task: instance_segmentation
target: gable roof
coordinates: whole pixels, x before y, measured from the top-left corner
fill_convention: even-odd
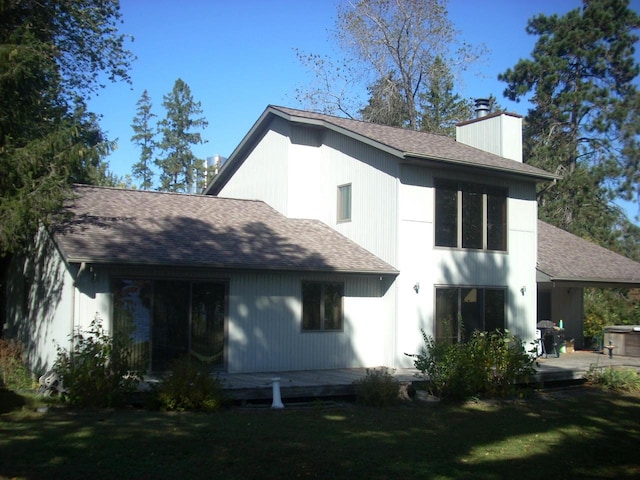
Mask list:
[[[513,175],[535,181],[558,179],[555,175],[527,164],[504,158],[464,144],[445,136],[402,128],[393,127],[290,108],[269,105],[229,158],[218,174],[205,191],[209,194],[218,194],[238,166],[236,162],[242,162],[246,154],[269,126],[273,117],[280,117],[292,123],[323,128],[337,132],[387,152],[401,160],[429,164],[477,168],[496,173]]]
[[[391,274],[399,273],[393,267],[320,221],[300,219],[288,219],[261,201],[228,199],[209,196],[166,193],[76,185],[74,189],[75,197],[65,208],[72,215],[70,219],[52,228],[53,237],[67,262],[80,263],[202,267],[212,268]]]
[[[538,272],[542,274],[541,280],[545,281],[579,283],[589,284],[593,286],[610,286],[617,284],[628,286],[640,286],[640,264],[630,259],[576,236],[561,229],[539,220],[538,225]]]

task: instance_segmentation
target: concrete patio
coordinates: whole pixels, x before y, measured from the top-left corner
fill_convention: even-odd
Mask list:
[[[220,373],[219,377],[223,382],[223,387],[231,399],[239,401],[265,401],[271,399],[273,380],[278,378],[282,399],[320,398],[353,395],[355,391],[354,382],[366,375],[368,369],[360,368],[347,369],[316,370],[235,374]],[[605,368],[610,366],[634,368],[640,371],[640,357],[620,356],[614,355],[610,358],[607,353],[591,351],[577,351],[556,356],[538,357],[536,367],[537,373],[533,381],[537,384],[547,384],[553,382],[568,382],[582,379],[590,368]],[[390,373],[402,383],[410,383],[419,379],[415,369],[388,369]]]

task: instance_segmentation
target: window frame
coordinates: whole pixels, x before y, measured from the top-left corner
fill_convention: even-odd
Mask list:
[[[336,215],[337,223],[341,223],[350,222],[352,219],[352,183],[337,185],[337,211]]]
[[[508,319],[507,315],[509,303],[508,294],[508,288],[504,286],[439,285],[435,287],[434,302],[434,336],[437,341],[448,341],[454,343],[468,339],[477,328],[467,332],[464,325],[469,323],[469,307],[465,313],[464,305],[466,296],[472,295],[475,289],[477,308],[482,309],[481,314],[482,331],[506,330]],[[487,318],[487,293],[494,294],[498,292],[502,295],[503,304],[500,318]],[[447,326],[441,318],[442,313],[452,313],[454,326],[447,335]],[[451,293],[455,293],[455,311],[451,312],[451,305],[444,305],[437,300],[446,296],[452,297]],[[486,330],[489,324],[491,330]],[[498,322],[503,325],[497,326]],[[450,301],[452,298],[445,299]]]
[[[434,248],[452,248],[479,251],[508,252],[508,188],[491,186],[470,182],[455,181],[443,179],[436,179],[434,183]],[[472,208],[480,209],[482,217],[480,226],[474,220],[478,212],[471,216],[468,215]],[[472,200],[476,195],[481,195],[480,199]],[[475,226],[475,232],[469,228]]]
[[[332,281],[301,281],[301,307],[300,328],[303,333],[326,332],[342,332],[344,328],[344,283]],[[326,293],[329,286],[337,287],[339,291],[339,318],[337,319],[339,326],[335,328],[327,328],[327,310],[326,312],[327,302]],[[320,286],[320,292],[319,300],[317,305],[309,306],[305,307],[305,288]],[[318,327],[313,327],[306,326],[308,317],[305,312],[309,312],[310,307],[313,314],[317,314],[318,322]],[[319,311],[312,311],[316,308],[319,308]]]

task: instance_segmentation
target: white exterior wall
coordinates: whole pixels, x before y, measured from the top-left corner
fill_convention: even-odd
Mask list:
[[[287,274],[258,275],[248,273],[233,275],[230,280],[229,300],[227,367],[229,373],[359,367],[364,366],[373,367],[385,364],[386,340],[384,333],[384,325],[387,320],[384,293],[385,285],[376,277],[351,277]],[[301,324],[302,311],[301,294],[302,280],[318,281],[319,280],[344,282],[344,327],[342,331],[332,332],[303,332]]]
[[[433,186],[434,171],[415,167],[403,167],[400,193],[399,276],[397,281],[399,312],[397,340],[398,352],[416,353],[423,345],[420,330],[424,329],[427,334],[434,335],[435,290],[436,286],[452,286],[507,287],[507,328],[527,342],[535,337],[536,297],[537,211],[534,185],[490,182],[476,178],[465,178],[476,183],[487,183],[510,188],[507,207],[508,241],[507,252],[488,252],[434,247],[435,190]],[[397,366],[411,366],[412,360],[401,354],[396,356]],[[419,283],[418,294],[413,288]]]
[[[522,147],[522,118],[518,116],[503,114],[502,115],[483,117],[483,118],[461,126],[456,126],[456,140],[461,143],[507,158],[517,161],[521,163],[523,160]]]
[[[41,374],[52,367],[57,357],[57,346],[68,350],[71,346],[70,338],[76,326],[86,329],[97,313],[105,321],[109,319],[108,296],[97,292],[99,284],[92,280],[89,291],[81,285],[91,277],[83,275],[75,284],[78,267],[67,265],[46,234],[41,233],[38,240],[39,253],[25,261],[15,261],[9,283],[6,333],[8,337],[15,337],[27,348],[27,363],[34,373]]]
[[[518,183],[460,175],[456,179],[508,188],[508,252],[485,252],[434,248],[434,198],[433,177],[441,175],[428,168],[403,166],[387,153],[335,132],[297,126],[277,123],[278,132],[269,132],[219,194],[263,200],[287,216],[319,219],[397,268],[401,273],[379,301],[375,302],[371,298],[345,299],[345,334],[341,357],[333,350],[340,341],[324,333],[313,334],[321,337],[312,347],[304,334],[289,352],[289,357],[303,368],[326,368],[311,365],[321,357],[325,363],[340,357],[340,364],[384,365],[395,367],[411,367],[413,362],[404,353],[417,353],[423,345],[420,330],[434,334],[435,286],[452,286],[505,287],[507,291],[507,328],[527,341],[535,336],[536,294],[537,209],[534,183]],[[521,119],[501,114],[490,122],[478,122],[473,133],[483,148],[504,156],[521,157],[521,148],[510,149],[512,140],[520,135]],[[259,359],[241,350],[249,327],[234,323],[229,332],[230,348],[230,365],[241,365],[242,370],[264,369]],[[260,328],[252,332],[267,345],[299,335],[289,329],[294,319],[300,316],[298,299],[288,298],[279,308],[280,333],[268,340]],[[337,186],[345,184],[352,185],[352,221],[337,223]],[[371,333],[361,327],[366,316],[380,313],[370,308],[374,303],[384,316],[380,323],[372,322],[385,340],[381,343],[370,338]],[[244,319],[242,309],[248,308],[246,301],[266,287],[255,284],[245,300],[238,299],[239,310],[231,313],[235,322]],[[279,173],[281,165],[268,172],[256,165],[264,162],[272,164],[280,154],[287,159],[287,172]],[[273,183],[287,191],[277,194],[256,184],[260,182]],[[277,355],[264,364],[277,369],[282,361]],[[505,135],[492,143],[488,140],[499,130]],[[300,285],[281,286],[283,293]],[[355,309],[347,315],[346,303]]]
[[[264,136],[229,182],[220,193],[220,197],[256,200],[262,200],[286,216],[288,200],[287,180],[289,175],[288,169],[289,137],[290,127],[284,120],[277,118],[272,122],[272,127]]]
[[[291,128],[283,123],[277,123],[278,132],[268,132],[262,140],[220,192],[221,197],[261,199],[290,218],[310,218],[322,221],[392,265],[397,266],[398,163],[390,155],[336,133],[301,127]],[[347,347],[339,358],[344,366],[394,365],[398,356],[396,338],[396,288],[393,284],[377,302],[365,297],[345,299],[345,332],[341,337]],[[336,341],[326,341],[334,334],[320,333],[305,333],[301,345],[306,345],[315,334],[319,336],[314,349],[304,348],[299,352],[311,358],[295,360],[296,354],[291,352],[294,367],[335,357],[331,350],[337,346]],[[337,223],[337,186],[351,183],[352,189],[352,221]],[[260,368],[258,359],[233,360],[235,353],[230,350],[230,365],[243,365],[242,369]],[[230,349],[236,348],[238,331],[245,332],[244,328],[229,331]],[[288,167],[286,173],[279,174],[280,164],[276,156],[286,158]],[[277,192],[261,186],[260,182],[279,185],[281,191]],[[265,171],[263,163],[277,164],[273,171]],[[290,316],[292,299],[282,313]],[[370,335],[380,336],[385,342],[372,341]],[[287,286],[300,290],[300,279],[296,284]],[[363,326],[375,329],[375,334],[367,332]],[[274,369],[281,360],[273,360]],[[355,358],[346,354],[351,350]],[[381,321],[372,322],[374,317]]]

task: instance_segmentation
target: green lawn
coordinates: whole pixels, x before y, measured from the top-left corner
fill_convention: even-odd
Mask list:
[[[78,479],[211,479],[215,478],[248,479],[332,478],[337,479],[460,479],[519,479],[630,479],[640,478],[640,396],[605,393],[586,389],[571,393],[537,394],[525,400],[500,404],[480,403],[426,405],[413,403],[380,409],[368,408],[352,404],[318,404],[274,410],[266,408],[231,408],[218,413],[152,413],[134,410],[108,411],[78,411],[54,408],[43,414],[24,409],[0,415],[0,478],[49,479],[55,478]]]

